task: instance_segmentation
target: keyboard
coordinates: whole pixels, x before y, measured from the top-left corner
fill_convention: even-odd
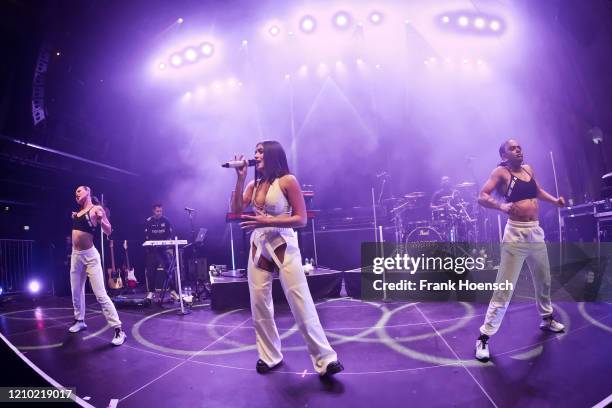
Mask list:
[[[144,247],[165,246],[185,245],[187,245],[189,241],[185,240],[148,240],[150,241],[146,241],[141,245]]]

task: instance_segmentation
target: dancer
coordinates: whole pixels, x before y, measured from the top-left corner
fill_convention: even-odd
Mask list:
[[[112,228],[105,211],[100,205],[94,204],[90,188],[86,186],[79,186],[76,190],[76,200],[80,207],[79,211],[72,214],[73,225],[72,230],[72,247],[70,277],[75,320],[73,325],[69,328],[69,332],[74,333],[84,330],[87,326],[84,321],[86,308],[85,295],[85,286],[86,278],[89,277],[90,283],[95,296],[109,325],[114,329],[113,345],[118,346],[124,343],[126,336],[122,329],[118,314],[114,305],[106,292],[104,284],[104,277],[99,254],[92,241],[99,225],[107,236],[111,234]]]
[[[554,320],[550,292],[551,279],[548,255],[543,231],[538,222],[538,199],[560,206],[565,204],[563,197],[554,197],[543,189],[536,181],[533,170],[529,165],[523,163],[523,150],[516,140],[510,138],[500,146],[499,153],[503,161],[494,169],[479,195],[479,204],[485,207],[499,210],[508,214],[509,218],[505,228],[501,249],[501,260],[496,282],[511,282],[513,288],[516,283],[524,262],[527,261],[535,288],[536,306],[543,320],[540,325],[541,329],[557,333],[564,331],[564,325]],[[497,332],[509,304],[513,290],[494,291],[486,313],[484,323],[480,328],[480,337],[477,338],[475,355],[478,360],[485,362],[490,359],[489,338]],[[491,195],[495,190],[502,193],[507,203],[500,203]]]
[[[267,141],[257,144],[255,152],[256,167],[254,180],[244,187],[248,166],[236,169],[237,175],[236,189],[232,201],[232,212],[240,213],[251,204],[256,216],[243,215],[242,229],[252,230],[248,263],[248,278],[252,316],[256,337],[256,343],[259,356],[256,366],[257,373],[266,373],[282,364],[281,341],[274,320],[272,292],[273,270],[278,268],[280,280],[291,310],[306,344],[316,372],[322,376],[339,373],[343,368],[325,335],[309,290],[303,269],[296,234],[293,228],[305,226],[307,219],[304,199],[298,181],[289,171],[285,152],[277,141]],[[245,160],[242,155],[235,160]]]

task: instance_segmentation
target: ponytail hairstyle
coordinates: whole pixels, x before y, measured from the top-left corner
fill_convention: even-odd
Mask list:
[[[263,146],[264,154],[263,153],[264,166],[263,173],[255,169],[255,180],[256,184],[260,182],[265,181],[272,183],[274,180],[290,173],[285,152],[281,144],[276,141],[264,141],[259,143]]]
[[[100,205],[100,201],[97,197],[92,195],[92,190],[89,186],[83,185],[82,187],[89,193],[91,200],[94,205]]]
[[[498,151],[499,151],[500,158],[502,158],[502,162],[501,160],[498,164],[498,166],[507,167],[507,162],[503,157],[506,152],[506,147],[508,140],[505,140],[500,146]]]

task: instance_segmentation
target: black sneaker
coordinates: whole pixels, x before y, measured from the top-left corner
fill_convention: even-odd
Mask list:
[[[330,363],[329,363],[326,368],[326,372],[321,376],[331,376],[336,374],[339,373],[344,370],[344,368],[342,364],[338,361],[334,361]]]
[[[281,366],[282,365],[282,361],[271,367],[266,364],[263,360],[259,359],[256,364],[256,371],[260,374],[264,374],[268,372]]]

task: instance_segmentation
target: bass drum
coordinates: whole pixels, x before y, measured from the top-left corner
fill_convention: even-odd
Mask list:
[[[420,226],[415,228],[406,235],[405,243],[424,242],[444,242],[444,240],[439,232],[435,229],[431,227],[427,226]]]

